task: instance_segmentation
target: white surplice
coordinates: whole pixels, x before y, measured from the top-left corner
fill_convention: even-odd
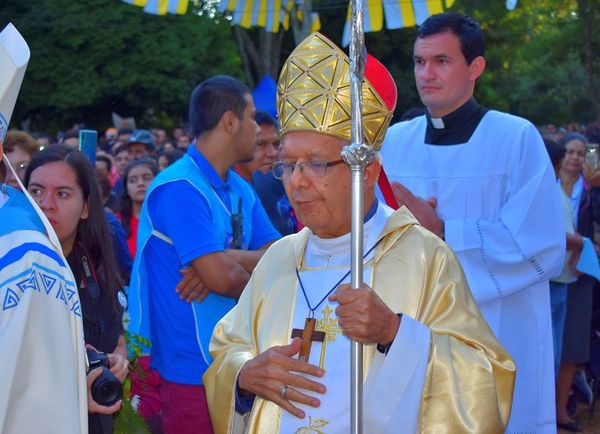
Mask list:
[[[539,134],[533,125],[524,119],[495,111],[488,111],[467,143],[455,145],[429,145],[424,143],[427,122],[425,115],[389,128],[381,153],[383,164],[390,181],[398,181],[424,200],[434,196],[438,201],[436,211],[445,224],[445,240],[452,247],[464,269],[469,285],[482,313],[498,338],[515,360],[517,369],[516,386],[508,433],[545,433],[556,432],[552,337],[548,279],[560,273],[565,250],[563,212],[553,170]]]

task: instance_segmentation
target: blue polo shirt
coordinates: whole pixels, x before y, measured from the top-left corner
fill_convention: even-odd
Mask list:
[[[158,185],[147,199],[148,213],[153,224],[154,229],[170,238],[173,244],[151,236],[144,250],[147,265],[149,302],[149,311],[151,322],[152,360],[151,364],[166,380],[182,384],[200,385],[202,375],[208,366],[202,356],[197,338],[196,325],[191,304],[180,300],[175,288],[182,278],[181,269],[188,266],[192,260],[204,255],[225,250],[221,236],[214,233],[211,208],[206,198],[186,180],[180,180]],[[249,249],[255,250],[268,243],[280,238],[280,234],[274,229],[254,190],[248,190],[254,195],[254,202]],[[228,181],[233,173],[230,169],[226,181],[222,179],[207,160],[194,146],[190,146],[188,154],[192,158],[221,200],[222,205],[232,212],[231,187]],[[235,192],[242,197],[248,192]]]

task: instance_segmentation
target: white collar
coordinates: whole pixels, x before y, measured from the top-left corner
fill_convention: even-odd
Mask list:
[[[432,117],[430,118],[432,126],[436,129],[443,129],[445,128],[445,124],[444,123],[443,118],[434,118]]]
[[[305,254],[305,261],[304,265],[310,267],[320,267],[334,265],[349,264],[351,249],[351,234],[347,233],[339,237],[326,239],[317,236],[311,233],[309,236]],[[386,223],[393,210],[379,201],[375,214],[364,224],[363,235],[365,252],[373,246]]]

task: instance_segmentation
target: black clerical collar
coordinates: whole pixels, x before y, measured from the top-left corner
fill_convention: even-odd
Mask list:
[[[427,126],[425,136],[425,143],[435,145],[453,145],[466,143],[471,137],[483,117],[488,109],[478,104],[473,97],[468,100],[468,101],[456,110],[441,118],[433,118],[426,112]]]

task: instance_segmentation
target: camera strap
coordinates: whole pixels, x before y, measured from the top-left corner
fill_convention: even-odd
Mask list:
[[[75,250],[75,254],[83,272],[84,280],[84,286],[87,290],[91,299],[95,302],[100,298],[100,289],[97,277],[94,268],[94,266],[85,248],[81,243],[77,243]]]
[[[106,331],[106,325],[99,312],[101,291],[95,270],[94,264],[89,254],[85,248],[81,243],[77,242],[74,247],[73,252],[73,256],[69,255],[74,261],[69,261],[78,280],[77,284],[79,292],[82,309],[82,317],[86,334],[90,333],[91,342],[99,342]]]

